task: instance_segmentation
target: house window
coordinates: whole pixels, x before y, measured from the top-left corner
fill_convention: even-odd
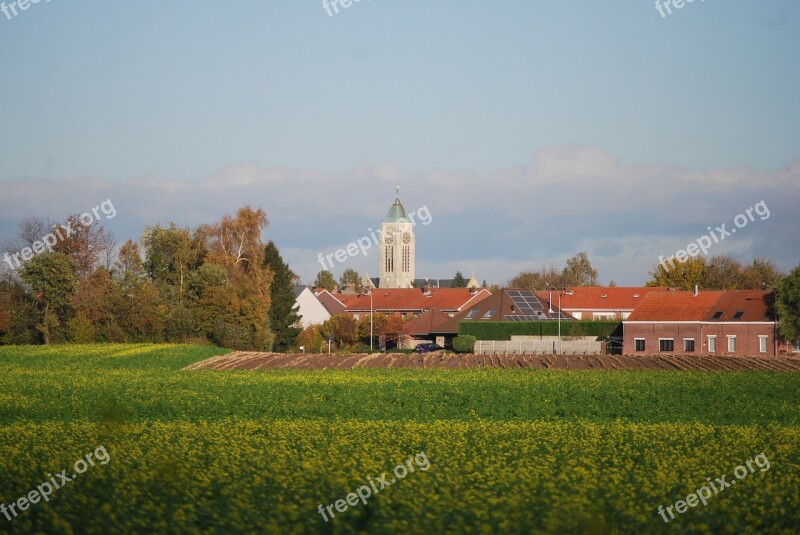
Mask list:
[[[709,335],[708,338],[708,353],[712,353],[716,352],[716,336],[714,335]]]
[[[735,353],[736,347],[736,336],[734,335],[729,335],[727,336],[728,344],[728,352],[733,353]]]
[[[473,319],[477,314],[479,310],[477,309],[471,309],[465,317],[465,319]]]
[[[358,314],[354,314],[353,316],[355,320],[359,320],[360,319],[360,315]]]
[[[762,353],[767,353],[768,349],[768,336],[766,335],[759,335],[759,352]]]
[[[659,351],[664,352],[670,352],[674,351],[674,339],[659,339]]]
[[[635,340],[634,338],[635,346],[635,351],[640,352],[644,352],[645,350],[645,339],[643,338],[636,338]]]
[[[743,316],[744,312],[742,311],[738,311],[734,314],[733,319],[735,320],[739,319]]]
[[[494,309],[489,309],[491,310],[487,310],[483,317],[483,319],[488,319],[492,317],[495,314],[496,310]]]
[[[723,312],[722,311],[718,311],[716,312],[715,312],[712,319],[718,319],[722,316]]]
[[[613,312],[611,313],[593,313],[593,320],[597,320],[614,319],[615,315]]]
[[[694,352],[695,350],[695,340],[692,338],[687,338],[685,339],[684,340],[684,352]]]
[[[800,340],[794,340],[792,344],[792,351],[796,353],[799,352],[800,352]]]

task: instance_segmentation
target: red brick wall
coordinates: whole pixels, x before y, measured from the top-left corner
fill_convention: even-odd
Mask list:
[[[636,354],[659,354],[659,338],[672,338],[674,342],[674,349],[670,354],[708,354],[708,335],[716,335],[716,355],[727,355],[774,356],[773,324],[732,324],[710,323],[703,324],[691,323],[654,323],[638,324],[624,323],[623,353],[631,355]],[[684,352],[684,338],[693,338],[695,343],[694,353]],[[645,349],[644,353],[635,351],[635,338],[645,338]],[[767,352],[761,354],[759,344],[759,335],[767,335]],[[735,352],[728,352],[728,335],[736,335]]]

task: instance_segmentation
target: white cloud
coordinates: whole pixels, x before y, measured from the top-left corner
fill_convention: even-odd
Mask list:
[[[770,256],[785,270],[798,264],[796,230],[800,225],[800,158],[777,170],[766,171],[747,167],[698,170],[659,165],[627,165],[598,147],[567,146],[545,148],[535,153],[528,163],[483,175],[466,171],[405,171],[397,162],[358,162],[349,172],[327,173],[311,169],[281,168],[263,169],[252,163],[232,163],[196,181],[187,181],[147,176],[118,181],[79,177],[50,180],[11,179],[0,182],[0,236],[11,236],[18,221],[30,215],[57,221],[111,197],[119,215],[108,223],[119,240],[139,237],[145,225],[172,221],[188,226],[212,222],[246,204],[264,207],[271,224],[264,237],[275,240],[297,273],[311,281],[320,268],[316,255],[334,250],[376,228],[394,200],[394,185],[401,185],[401,198],[408,211],[427,205],[434,219],[430,225],[417,227],[418,276],[449,277],[457,270],[494,282],[504,282],[520,271],[548,264],[561,265],[565,259],[585,249],[605,282],[613,278],[619,284],[642,284],[660,255],[668,255],[707,232],[706,227],[723,224],[763,199],[770,208],[771,217],[765,221],[757,220],[713,250],[712,254],[729,253],[746,260],[755,256]],[[341,266],[377,273],[377,254]]]

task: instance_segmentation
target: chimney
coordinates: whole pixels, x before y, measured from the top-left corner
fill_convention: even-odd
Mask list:
[[[699,294],[699,285],[696,284],[694,290],[694,297],[697,297]]]

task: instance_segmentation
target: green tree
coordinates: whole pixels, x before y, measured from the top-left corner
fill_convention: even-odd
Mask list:
[[[314,288],[323,288],[329,291],[333,291],[336,285],[336,281],[332,273],[327,270],[323,270],[318,273],[315,280],[313,284]]]
[[[776,305],[781,333],[785,339],[792,341],[796,340],[800,340],[800,265],[797,265],[783,280],[777,290],[777,301]]]
[[[672,287],[687,291],[693,290],[696,285],[702,285],[703,283],[706,264],[705,257],[689,257],[686,261],[682,262],[675,259],[666,260],[662,263],[657,264],[654,269],[650,274],[651,278],[646,284],[646,286],[655,287]]]
[[[0,344],[33,344],[40,341],[40,332],[36,329],[40,316],[38,304],[19,278],[9,273],[0,282]]]
[[[270,241],[266,246],[264,252],[264,266],[270,268],[274,274],[270,290],[270,296],[271,306],[269,312],[269,323],[274,336],[272,351],[286,352],[293,344],[297,336],[301,331],[296,325],[302,317],[298,313],[299,307],[296,303],[292,278],[292,273],[288,266],[283,260],[274,242]]]
[[[562,272],[562,277],[559,285],[553,285],[559,287],[584,286],[596,286],[598,283],[598,272],[592,266],[585,251],[579,253],[566,261],[566,265]]]
[[[201,233],[192,234],[191,229],[178,227],[175,223],[171,223],[165,228],[159,225],[146,227],[141,240],[145,250],[145,257],[144,266],[148,275],[161,289],[164,296],[172,303],[181,302],[185,296],[186,285],[190,272],[200,266],[207,251]]]
[[[38,329],[42,333],[45,345],[63,338],[63,329],[70,311],[70,302],[76,288],[74,261],[68,256],[60,253],[44,253],[34,257],[22,267],[21,278],[39,304],[40,315]]]
[[[83,344],[93,343],[95,340],[96,332],[95,323],[83,312],[79,312],[69,320],[67,324],[68,330],[68,340],[74,343]]]
[[[451,284],[451,288],[464,288],[467,286],[468,282],[460,271],[457,271],[452,280]]]
[[[351,268],[345,269],[340,277],[340,287],[350,286],[358,293],[362,292],[363,287],[361,277],[358,272]]]

